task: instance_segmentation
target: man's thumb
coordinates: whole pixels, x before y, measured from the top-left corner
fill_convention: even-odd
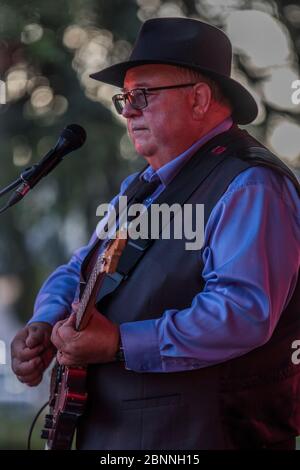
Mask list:
[[[40,328],[34,325],[28,327],[28,335],[25,342],[27,347],[32,348],[33,348],[43,343],[45,338],[44,331]]]
[[[76,313],[74,312],[70,314],[70,315],[65,322],[64,325],[70,326],[74,328],[75,328],[76,322]]]

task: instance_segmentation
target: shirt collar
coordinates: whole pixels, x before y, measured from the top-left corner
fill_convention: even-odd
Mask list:
[[[217,135],[227,131],[232,127],[233,121],[231,117],[228,117],[205,135],[203,136],[193,144],[186,150],[169,162],[164,165],[156,171],[151,166],[147,167],[145,171],[139,177],[149,182],[154,180],[158,176],[164,186],[168,185],[181,169],[194,154],[200,148],[207,142]]]

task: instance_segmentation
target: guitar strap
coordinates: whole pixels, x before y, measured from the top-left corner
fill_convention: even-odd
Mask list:
[[[181,171],[159,196],[155,201],[155,205],[165,203],[170,206],[175,203],[182,206],[224,160],[230,157],[230,166],[222,176],[222,181],[216,188],[213,198],[210,199],[209,204],[205,203],[205,212],[204,219],[206,224],[212,210],[233,179],[241,172],[252,166],[263,165],[277,171],[291,179],[300,195],[300,186],[295,176],[281,161],[266,148],[259,146],[253,146],[253,138],[236,127],[231,131],[225,133],[221,141],[223,147],[215,146],[216,137],[210,141],[195,154],[187,163]],[[115,273],[107,274],[96,297],[96,304],[99,308],[99,302],[108,295],[113,293],[127,277],[155,241],[149,238],[133,240],[129,238],[118,264],[118,268]],[[138,186],[140,172],[131,184],[125,193],[129,201],[133,201],[133,196]],[[148,206],[147,215],[150,229],[151,227],[151,211]],[[92,249],[94,254],[99,245],[99,241]]]

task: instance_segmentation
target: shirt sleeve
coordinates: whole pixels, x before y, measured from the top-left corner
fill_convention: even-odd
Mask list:
[[[65,318],[70,314],[71,309],[71,305],[77,293],[79,284],[80,274],[80,269],[82,262],[90,249],[96,238],[96,234],[94,233],[88,245],[85,246],[75,251],[69,262],[57,268],[47,279],[42,286],[37,296],[34,306],[34,313],[28,324],[35,322],[45,322],[54,325],[56,322]]]
[[[45,322],[54,325],[56,322],[65,318],[71,313],[71,303],[79,296],[79,286],[81,265],[86,256],[93,245],[97,237],[97,233],[101,233],[101,227],[105,225],[109,213],[101,221],[98,225],[97,230],[93,234],[89,242],[86,246],[82,247],[75,251],[69,262],[57,268],[47,279],[42,286],[36,298],[33,315],[28,324],[34,322]],[[123,193],[138,173],[134,173],[126,178],[121,184],[120,193],[111,200],[110,205],[113,206],[117,201],[119,195]]]
[[[174,372],[210,366],[244,354],[268,341],[284,309],[292,295],[297,281],[300,262],[300,212],[299,197],[291,182],[268,169],[255,167],[241,173],[231,184],[210,215],[205,232],[205,240],[201,255],[205,266],[201,274],[205,282],[204,289],[194,297],[191,305],[183,310],[166,310],[160,318],[121,324],[121,334],[127,368],[139,372]]]

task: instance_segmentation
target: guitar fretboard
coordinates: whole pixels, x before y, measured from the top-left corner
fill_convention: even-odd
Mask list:
[[[78,331],[82,329],[87,322],[89,313],[90,315],[92,310],[87,308],[99,276],[102,273],[112,273],[116,271],[119,260],[126,245],[127,239],[127,229],[125,225],[119,229],[116,234],[114,240],[105,239],[104,246],[104,250],[101,255],[99,255],[93,268],[77,308],[76,315],[76,330]]]
[[[100,255],[97,259],[83,293],[79,303],[77,312],[76,313],[76,330],[81,330],[80,325],[82,324],[87,308],[88,303],[91,296],[96,283],[98,277],[103,270],[104,262],[105,264],[104,256]]]

